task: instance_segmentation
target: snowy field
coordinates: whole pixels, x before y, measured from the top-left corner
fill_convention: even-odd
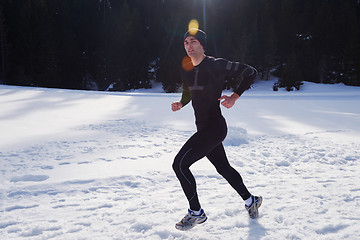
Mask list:
[[[116,93],[18,87],[0,85],[0,239],[117,239],[121,240],[142,239],[152,240],[163,239],[203,239],[251,239],[360,239],[360,88],[341,85],[321,85],[306,82],[298,92],[272,91],[272,81],[257,83],[241,97],[232,109],[221,108],[228,122],[229,134],[224,143],[231,164],[239,171],[251,192],[264,198],[260,211],[260,217],[256,220],[249,219],[243,202],[233,189],[216,172],[205,158],[191,167],[197,180],[200,201],[209,218],[207,222],[188,232],[180,232],[173,225],[187,213],[187,202],[171,167],[173,159],[179,149],[195,130],[193,113],[190,105],[176,113],[171,112],[170,103],[180,99],[180,94],[164,94],[159,90]]]

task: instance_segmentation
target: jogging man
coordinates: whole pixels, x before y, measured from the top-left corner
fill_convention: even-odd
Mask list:
[[[191,61],[183,63],[182,77],[183,85],[183,91],[181,101],[172,103],[172,111],[178,111],[191,101],[194,111],[196,122],[197,131],[184,145],[176,156],[173,163],[173,168],[185,194],[189,202],[188,214],[179,222],[174,226],[180,230],[188,230],[206,221],[207,217],[199,202],[196,187],[195,179],[190,170],[190,166],[197,161],[205,157],[214,165],[218,173],[222,175],[237,192],[245,202],[245,207],[249,214],[250,218],[258,218],[258,209],[261,205],[262,201],[262,196],[253,196],[248,190],[244,184],[241,176],[229,163],[222,143],[226,136],[227,132],[227,126],[224,118],[221,113],[220,107],[220,103],[227,108],[231,108],[242,94],[246,90],[251,86],[258,72],[251,66],[236,62],[232,62],[225,59],[218,59],[205,55],[206,39],[206,33],[199,29],[191,29],[184,34],[184,47]],[[238,85],[234,92],[231,96],[222,95],[225,78],[226,76],[239,78]]]

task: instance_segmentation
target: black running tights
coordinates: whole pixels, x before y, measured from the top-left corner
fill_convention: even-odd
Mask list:
[[[231,167],[226,156],[222,142],[225,138],[227,133],[227,126],[224,118],[222,117],[213,120],[201,123],[197,123],[197,131],[183,146],[175,158],[173,164],[173,168],[187,198],[188,199],[191,210],[200,210],[201,207],[198,198],[195,179],[190,170],[190,166],[197,161],[206,156],[215,167],[218,173],[224,177],[228,182],[238,193],[242,198],[244,200],[248,199],[251,195],[244,184],[241,175],[232,167]]]

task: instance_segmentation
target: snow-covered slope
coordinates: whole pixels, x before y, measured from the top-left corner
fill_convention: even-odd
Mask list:
[[[249,220],[241,199],[205,158],[192,166],[198,185],[200,200],[209,218],[207,222],[188,232],[178,232],[173,225],[186,214],[188,206],[179,184],[171,168],[172,160],[182,145],[195,130],[193,113],[190,105],[175,114],[170,109],[170,104],[180,98],[180,94],[168,94],[146,90],[123,93],[93,92],[6,86],[0,86],[0,239],[223,239],[360,239],[358,224],[360,219],[360,185],[359,181],[360,159],[360,88],[340,85],[322,85],[305,82],[300,92],[272,92],[272,82],[257,82],[254,87],[243,95],[232,109],[222,109],[228,123],[229,133],[224,143],[231,163],[241,174],[251,193],[262,195],[264,199],[258,220]]]

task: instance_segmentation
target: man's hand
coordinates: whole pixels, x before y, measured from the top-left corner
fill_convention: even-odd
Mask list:
[[[225,107],[229,109],[229,108],[233,107],[236,101],[239,97],[239,95],[235,93],[234,93],[230,96],[224,95],[217,100],[225,100],[220,103]]]
[[[184,105],[180,102],[174,102],[171,104],[172,110],[173,111],[175,111],[173,112],[180,110],[183,106]]]

